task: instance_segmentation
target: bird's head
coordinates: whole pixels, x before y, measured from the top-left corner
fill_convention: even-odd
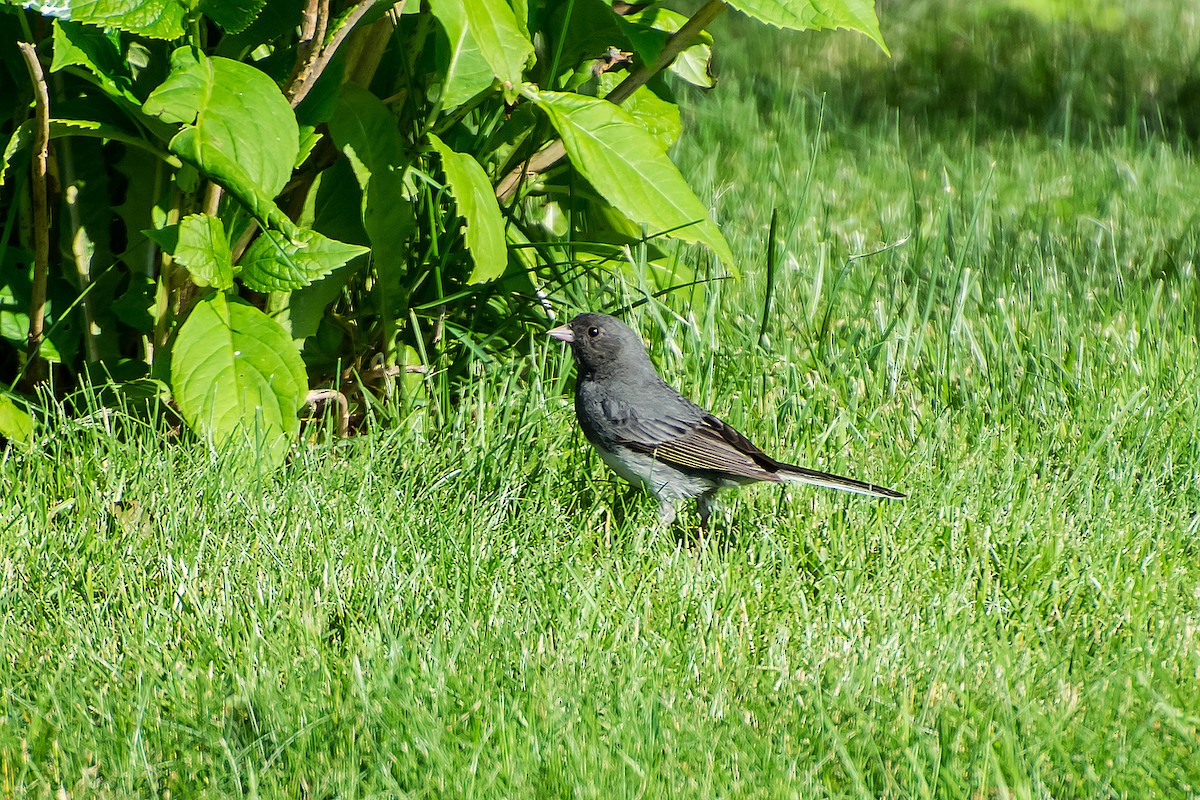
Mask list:
[[[603,375],[618,368],[623,374],[636,374],[648,368],[653,372],[653,367],[638,335],[629,327],[613,316],[595,313],[584,313],[574,317],[571,321],[548,332],[550,336],[570,344],[580,375]]]

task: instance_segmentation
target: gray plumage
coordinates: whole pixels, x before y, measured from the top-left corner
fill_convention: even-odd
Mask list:
[[[575,396],[575,412],[585,436],[609,467],[631,483],[641,486],[659,500],[659,518],[666,524],[673,522],[679,501],[695,498],[702,526],[706,528],[716,490],[759,481],[803,483],[883,498],[899,499],[905,495],[880,486],[773,460],[736,430],[685,397],[661,379],[637,334],[614,316],[584,312],[548,334],[571,345],[578,373]]]

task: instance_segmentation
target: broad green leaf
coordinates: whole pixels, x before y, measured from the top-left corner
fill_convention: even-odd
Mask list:
[[[52,24],[53,56],[49,71],[56,72],[73,65],[84,66],[97,77],[107,77],[115,74],[127,79],[129,72],[128,66],[120,56],[119,47],[119,34],[113,30],[107,30],[56,18]]]
[[[142,233],[146,235],[148,239],[155,243],[165,252],[172,255],[178,246],[178,224],[171,225],[165,225],[161,228],[144,229]]]
[[[658,142],[663,149],[668,150],[677,142],[682,132],[682,122],[679,108],[676,104],[661,98],[645,85],[637,89],[622,105]],[[606,72],[600,78],[599,84],[602,94],[607,94],[621,82],[621,75]]]
[[[455,152],[446,145],[432,132],[429,136],[431,143],[440,156],[450,190],[454,196],[458,212],[466,222],[465,243],[476,265],[468,279],[471,284],[493,280],[502,275],[507,265],[507,252],[503,218],[492,185],[483,169],[472,156]]]
[[[296,117],[301,126],[316,126],[330,121],[335,117],[338,101],[343,90],[355,85],[342,83],[345,71],[345,63],[340,60],[331,61],[303,100],[295,109]]]
[[[298,222],[332,238],[353,243],[370,243],[362,224],[362,194],[347,159],[339,159],[330,167],[317,175],[309,192]],[[328,306],[341,293],[344,286],[366,263],[366,259],[360,257],[307,286],[288,292],[277,292],[272,295],[271,315],[290,331],[293,339],[306,339],[316,334]]]
[[[266,0],[200,0],[199,9],[228,33],[239,33],[247,28],[258,16],[266,4]]]
[[[47,2],[27,1],[23,6],[45,16],[119,30],[157,39],[173,40],[182,37],[184,33],[185,4],[174,0],[51,0]]]
[[[144,112],[167,121],[186,124],[181,134],[191,131],[192,149],[203,159],[208,152],[216,151],[225,159],[235,162],[252,183],[272,198],[281,190],[290,176],[299,146],[298,126],[291,107],[272,79],[254,67],[221,57],[199,57],[189,48],[179,48],[172,55],[172,70],[167,79],[151,93],[143,106]]]
[[[145,159],[140,153],[148,153],[174,167],[182,166],[179,159],[148,141],[125,130],[99,121],[82,119],[50,119],[50,136],[51,140],[74,136],[121,142],[141,151],[137,157]],[[34,124],[35,120],[27,120],[15,128],[3,153],[3,161],[0,165],[0,187],[5,183],[7,166],[15,155],[32,144]]]
[[[362,221],[374,252],[383,258],[398,258],[415,231],[415,219],[411,200],[405,194],[402,174],[396,169],[404,160],[404,145],[393,115],[376,96],[361,88],[346,86],[339,101],[337,111],[329,125],[334,141],[347,157],[362,191]]]
[[[264,230],[249,248],[241,260],[240,278],[249,288],[262,292],[294,290],[310,284],[349,262],[353,258],[368,252],[367,248],[335,241],[309,229],[298,228],[292,238],[273,230]]]
[[[471,34],[470,26],[462,0],[431,0],[430,8],[445,32],[449,42],[447,61],[442,73],[444,77],[441,100],[443,111],[449,111],[490,87],[494,80],[493,69],[483,55]]]
[[[317,322],[317,327],[314,333],[304,339],[301,351],[302,358],[312,374],[328,374],[340,372],[346,368],[345,357],[349,348],[347,330],[328,316],[321,316]],[[294,335],[296,339],[302,338]]]
[[[201,286],[211,286],[222,291],[233,288],[233,271],[230,246],[221,219],[204,214],[194,214],[183,218],[178,225],[178,242],[173,255],[175,260],[187,268],[195,283]]]
[[[272,296],[279,299],[278,304],[279,314],[274,316],[289,332],[293,339],[306,339],[316,333],[327,308],[342,292],[345,286],[358,270],[358,265],[351,263],[314,282],[310,285],[288,293],[276,293]]]
[[[362,222],[362,193],[348,159],[337,159],[330,167],[316,176],[297,221],[299,226],[310,228],[334,239],[354,244],[369,245],[370,241]]]
[[[727,267],[733,267],[733,256],[721,232],[656,139],[625,110],[604,100],[574,94],[530,91],[531,97],[547,114],[561,137],[571,162],[608,202],[636,222],[648,226],[651,234],[668,233],[671,237],[706,244]]]
[[[331,136],[339,149],[353,148],[351,162],[360,186],[366,189],[370,175],[401,164],[404,158],[404,143],[397,126],[396,118],[380,99],[370,92],[359,87],[348,85],[342,88],[335,113],[328,123]]]
[[[194,126],[186,126],[169,142],[169,148],[185,162],[211,178],[231,192],[259,221],[291,234],[297,229],[273,201],[273,195],[259,185],[238,161],[230,157],[218,147],[209,146]]]
[[[675,60],[667,67],[671,72],[686,82],[701,88],[712,88],[717,84],[712,69],[712,48],[708,45],[694,45],[683,50]]]
[[[668,38],[686,24],[688,17],[670,9],[653,6],[628,16],[614,15],[643,63],[654,63]],[[704,88],[710,88],[716,84],[711,74],[712,49],[713,39],[707,31],[701,31],[693,43],[686,47],[667,68],[685,81]]]
[[[53,26],[54,55],[50,70],[56,72],[70,66],[82,66],[94,75],[109,94],[121,97],[136,106],[139,102],[132,92],[132,77],[128,62],[120,51],[120,39],[116,31],[106,31],[96,27],[55,19]]]
[[[797,30],[812,30],[842,28],[862,32],[875,42],[885,53],[889,52],[883,40],[875,10],[873,0],[728,0],[729,5],[756,19],[781,28]]]
[[[521,85],[523,70],[534,53],[533,45],[520,29],[511,6],[504,0],[457,0],[461,4],[462,14],[469,27],[469,34],[490,66],[495,77],[511,88]]]
[[[28,301],[25,297],[18,298],[9,286],[0,286],[0,337],[6,340],[9,344],[23,352],[26,344],[29,327]],[[63,361],[52,340],[47,339],[43,341],[40,354],[49,361],[57,363]]]
[[[288,334],[266,314],[248,303],[217,293],[197,304],[180,328],[171,357],[171,380],[173,395],[183,417],[194,430],[217,447],[243,442],[259,448],[270,464],[279,465],[299,428],[297,416],[308,388],[304,365]]]
[[[403,180],[399,174],[391,171],[372,176],[364,194],[363,213],[363,223],[377,263],[380,259],[402,259],[406,246],[416,232],[415,214],[412,201],[405,196]]]
[[[186,217],[178,224],[142,231],[189,271],[195,283],[201,286],[211,286],[223,291],[233,288],[233,270],[229,243],[222,221],[218,218],[203,214],[194,214]]]
[[[515,18],[522,35],[526,39],[532,41],[529,25],[530,15],[529,0],[511,0],[510,4],[513,9]]]
[[[25,411],[17,406],[11,398],[6,395],[0,395],[0,435],[10,441],[15,441],[27,444],[32,440],[34,427],[32,417]]]
[[[114,126],[91,120],[50,119],[50,136],[52,140],[72,136],[76,136],[113,141],[118,141],[152,154],[157,158],[164,160],[176,167],[180,165],[178,159],[147,141]],[[5,185],[7,166],[18,153],[31,146],[33,138],[34,120],[27,120],[15,128],[5,148],[0,165],[0,186]]]

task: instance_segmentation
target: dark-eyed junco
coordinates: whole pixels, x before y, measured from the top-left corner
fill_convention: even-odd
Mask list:
[[[548,334],[571,345],[578,372],[575,397],[576,414],[584,434],[608,466],[620,476],[652,493],[660,503],[659,518],[666,525],[674,521],[678,502],[695,497],[702,527],[706,528],[716,490],[759,481],[802,483],[882,498],[904,498],[902,493],[867,483],[774,460],[729,425],[686,398],[659,377],[638,335],[620,320],[605,314],[583,313]]]

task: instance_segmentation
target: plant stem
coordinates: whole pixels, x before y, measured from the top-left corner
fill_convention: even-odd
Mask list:
[[[658,57],[652,65],[643,64],[638,70],[631,74],[606,96],[607,100],[619,104],[623,102],[656,74],[666,68],[684,49],[692,44],[695,38],[725,10],[726,6],[723,0],[710,0],[700,9],[674,34],[668,39]]]
[[[32,195],[34,255],[34,263],[29,316],[30,320],[26,348],[28,363],[27,381],[32,387],[45,381],[48,373],[45,361],[40,355],[43,334],[49,259],[49,229],[50,225],[47,192],[49,133],[49,105],[48,90],[35,46],[25,42],[17,42],[26,63],[35,96],[35,125],[31,168],[32,176]]]
[[[349,33],[354,29],[358,22],[375,4],[376,0],[363,0],[346,13],[343,19],[335,24],[332,35],[325,42],[329,21],[329,0],[310,0],[305,16],[303,36],[311,36],[301,43],[298,53],[298,62],[284,92],[293,108],[303,101]]]
[[[397,28],[406,0],[401,0],[392,6],[387,15],[365,28],[356,28],[347,39],[345,45],[345,53],[346,69],[343,82],[364,87],[369,87],[390,41]]]

